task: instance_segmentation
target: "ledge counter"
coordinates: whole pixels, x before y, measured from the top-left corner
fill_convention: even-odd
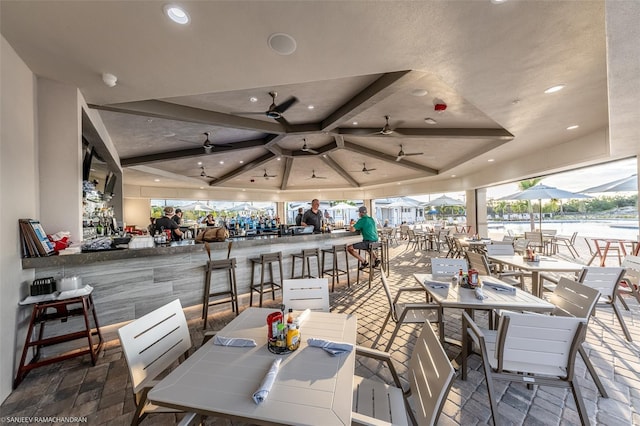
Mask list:
[[[35,269],[35,278],[54,277],[57,281],[63,277],[80,276],[85,284],[90,284],[94,289],[93,296],[101,325],[115,324],[137,318],[179,297],[184,307],[202,304],[204,288],[204,267],[208,259],[204,244],[187,244],[152,248],[110,250],[95,252],[22,259],[22,269]],[[289,236],[263,236],[236,238],[223,242],[210,243],[212,259],[226,259],[229,242],[233,242],[231,257],[236,258],[236,275],[239,296],[248,295],[251,273],[251,258],[261,254],[282,251],[284,278],[288,278],[291,270],[291,254],[310,248],[329,248],[335,244],[350,244],[362,240],[359,234],[346,231],[335,231],[331,233]],[[355,269],[357,260],[350,258],[350,267]],[[212,292],[216,285],[215,277],[212,283]]]

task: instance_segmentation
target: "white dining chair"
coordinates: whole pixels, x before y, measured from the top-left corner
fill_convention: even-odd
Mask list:
[[[309,278],[307,279],[287,279],[283,280],[283,303],[286,309],[302,310],[309,309],[315,311],[330,312],[330,307],[328,278]]]
[[[640,281],[640,256],[627,255],[622,263],[622,267],[625,268],[625,274],[618,288],[619,299],[627,311],[629,308],[622,296],[630,294],[635,297],[638,303],[640,303],[640,293],[639,289]]]
[[[433,257],[435,258],[431,258],[431,274],[435,276],[453,277],[452,276],[458,273],[461,268],[464,273],[468,272],[468,263],[466,258]]]
[[[466,380],[469,351],[472,342],[480,349],[493,420],[494,425],[500,424],[493,379],[526,384],[567,388],[571,389],[581,421],[585,426],[589,424],[588,414],[575,375],[575,361],[577,353],[584,340],[587,326],[586,320],[581,318],[552,316],[530,313],[520,313],[503,311],[496,331],[479,328],[467,312],[463,312],[463,334],[462,379]]]
[[[185,316],[180,301],[177,299],[139,318],[120,328],[118,334],[128,367],[133,390],[136,409],[131,424],[136,425],[144,419],[148,414],[157,413],[181,413],[181,411],[155,405],[150,403],[147,398],[147,394],[155,384],[158,377],[167,370],[182,356],[186,357],[191,347],[191,339]],[[200,417],[195,413],[187,413],[179,424],[184,425],[195,424]]]
[[[403,395],[403,388],[391,357],[389,353],[359,346],[356,349],[356,354],[386,363],[394,381],[395,387],[379,380],[355,376],[353,381],[352,424],[359,425],[408,425],[409,421],[414,425],[427,425],[432,426],[437,423],[453,381],[455,371],[437,336],[430,325],[426,322],[416,342],[408,366],[409,391]]]

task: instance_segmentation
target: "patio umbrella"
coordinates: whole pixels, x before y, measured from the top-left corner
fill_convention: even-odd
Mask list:
[[[628,177],[612,181],[607,183],[592,187],[586,189],[580,192],[587,193],[593,193],[616,192],[638,192],[638,185],[637,174],[634,174]]]
[[[228,211],[233,212],[238,212],[247,211],[252,212],[259,211],[260,209],[251,205],[248,203],[242,203],[242,204],[229,208]]]
[[[352,205],[344,203],[340,203],[336,205],[328,208],[328,210],[338,210],[353,209],[357,209],[357,206]]]
[[[462,201],[457,199],[451,198],[445,195],[443,195],[431,201],[424,202],[423,205],[435,207],[452,206],[463,206],[466,204]]]
[[[539,223],[540,229],[542,229],[542,205],[541,203],[542,199],[574,199],[591,198],[590,196],[579,193],[576,193],[540,184],[538,184],[523,191],[500,198],[499,200],[538,200],[540,208]]]
[[[209,212],[213,211],[213,209],[203,204],[197,203],[191,203],[193,204],[189,204],[182,206],[177,206],[184,211],[200,211]]]

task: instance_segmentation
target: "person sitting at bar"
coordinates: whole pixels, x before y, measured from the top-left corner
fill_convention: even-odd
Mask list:
[[[155,225],[155,229],[163,232],[166,230],[171,230],[171,241],[178,241],[182,239],[183,234],[179,227],[179,225],[172,219],[174,215],[174,208],[172,207],[168,206],[164,208],[164,216],[156,220]]]
[[[323,216],[322,211],[319,210],[320,203],[318,199],[313,199],[311,209],[307,210],[304,214],[301,223],[302,226],[307,226],[314,225],[314,233],[318,233],[322,232],[322,224]]]
[[[364,205],[359,208],[359,220],[350,226],[350,231],[353,232],[359,231],[362,235],[363,241],[353,244],[347,245],[347,251],[353,256],[358,259],[361,265],[358,269],[363,270],[369,267],[369,263],[361,256],[360,256],[356,250],[360,249],[365,250],[369,250],[371,243],[378,242],[378,236],[376,224],[373,218],[367,215],[367,209]],[[377,258],[375,251],[370,251],[371,257],[374,261],[374,267],[380,267],[380,259]]]

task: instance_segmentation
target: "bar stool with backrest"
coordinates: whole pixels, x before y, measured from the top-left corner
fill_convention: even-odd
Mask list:
[[[253,298],[253,291],[259,293],[259,306],[262,307],[263,301],[263,294],[270,291],[272,295],[272,300],[275,300],[275,288],[282,289],[283,270],[282,265],[282,252],[263,254],[256,258],[250,258],[251,263],[250,306],[252,306]],[[275,281],[273,270],[273,263],[277,263],[279,268],[279,282]],[[255,266],[260,266],[260,283],[255,282]],[[269,273],[269,280],[265,282],[265,269],[268,267]],[[270,289],[265,289],[265,285],[270,286]]]
[[[203,308],[202,313],[203,325],[203,329],[206,329],[208,313],[208,307],[226,303],[231,303],[232,311],[239,315],[237,288],[235,271],[236,265],[236,258],[230,258],[232,259],[214,260],[207,261],[206,269],[203,299]],[[227,281],[228,288],[211,292],[211,280],[212,276],[215,271],[226,271]],[[214,298],[213,302],[210,298]]]
[[[333,292],[335,288],[335,284],[339,279],[340,275],[347,275],[347,286],[350,287],[350,277],[347,247],[346,243],[338,245],[334,245],[329,249],[322,249],[322,276],[329,275],[332,277],[332,286],[331,291]],[[345,263],[345,269],[339,269],[339,261],[338,257],[340,253],[344,253]],[[327,268],[325,261],[328,254],[332,256],[332,263],[330,268]]]
[[[372,281],[375,271],[374,263],[372,260],[372,252],[376,252],[377,257],[380,261],[381,266],[385,271],[389,270],[386,267],[386,260],[382,242],[374,242],[369,244],[369,249],[365,250],[365,259],[368,263],[368,268],[362,269],[362,272],[368,274],[368,285],[370,289]],[[356,282],[359,283],[360,281],[360,263],[359,261],[357,271]],[[358,253],[360,254],[362,250],[359,248]]]
[[[317,265],[317,275],[321,275],[320,268],[320,253],[318,248],[313,248],[311,249],[303,249],[301,252],[292,254],[292,266],[291,277],[292,279],[301,278],[316,278],[317,276],[311,276],[311,259],[315,257]],[[302,262],[302,269],[300,277],[295,275],[295,270],[296,262],[299,258]]]

